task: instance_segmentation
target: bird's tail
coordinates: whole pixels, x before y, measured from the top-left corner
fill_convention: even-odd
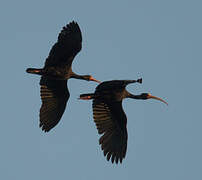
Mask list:
[[[94,98],[95,97],[94,93],[89,93],[87,94],[81,94],[79,98],[78,99],[86,100],[90,100]]]
[[[42,75],[42,69],[32,68],[27,68],[26,71],[28,73],[35,74]]]

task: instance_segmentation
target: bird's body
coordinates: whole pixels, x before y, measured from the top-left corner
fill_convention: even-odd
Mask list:
[[[102,99],[110,100],[111,102],[116,101],[121,101],[127,96],[127,92],[125,88],[128,84],[136,82],[136,80],[113,80],[111,81],[106,81],[98,85],[96,88],[95,94],[99,94]],[[141,84],[141,79],[137,82],[140,82]]]
[[[82,37],[80,29],[77,23],[73,21],[65,26],[60,33],[58,37],[58,41],[54,44],[48,56],[42,69],[30,68],[26,70],[29,73],[41,75],[40,85],[42,90],[40,92],[42,101],[42,105],[40,109],[40,127],[46,132],[53,128],[60,120],[63,114],[68,100],[70,95],[68,90],[67,83],[68,79],[73,78],[99,82],[90,75],[79,75],[75,74],[72,70],[72,63],[75,57],[82,48]]]
[[[132,95],[125,89],[128,84],[137,82],[142,84],[142,79],[136,80],[119,80],[107,81],[102,83],[97,86],[95,92],[90,94],[81,94],[79,99],[88,100],[93,99],[93,117],[97,127],[99,134],[103,134],[99,141],[104,154],[109,161],[111,157],[111,162],[121,163],[124,158],[125,158],[127,146],[127,137],[128,139],[127,130],[127,118],[122,106],[122,101],[124,98],[145,99],[152,98],[164,101],[161,99],[146,93],[139,95]]]

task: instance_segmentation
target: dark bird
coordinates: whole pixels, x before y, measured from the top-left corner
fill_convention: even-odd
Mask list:
[[[72,71],[72,63],[74,58],[81,49],[82,47],[82,36],[81,31],[78,24],[73,21],[65,26],[59,34],[57,42],[53,46],[48,56],[42,69],[28,68],[25,72],[34,74],[41,75],[40,86],[40,92],[42,103],[40,110],[40,127],[46,132],[50,131],[54,127],[58,124],[63,114],[66,107],[66,104],[70,96],[67,85],[67,80],[71,78],[82,79],[82,80],[93,81],[100,83],[100,81],[96,80],[90,75],[78,75]]]
[[[92,104],[93,110],[93,115],[94,121],[97,127],[99,134],[103,134],[99,140],[99,144],[100,144],[105,156],[106,156],[108,161],[109,161],[111,157],[111,162],[114,163],[114,160],[117,164],[120,160],[120,164],[125,157],[127,148],[127,137],[128,139],[127,130],[127,118],[122,106],[122,100],[126,98],[140,99],[144,100],[149,99],[154,99],[159,100],[167,104],[165,101],[148,93],[143,93],[139,95],[134,95],[130,93],[125,89],[128,84],[137,82],[142,84],[142,78],[137,80],[120,80],[106,81],[98,85],[94,93],[86,94],[81,94],[79,99],[88,100],[94,99]]]

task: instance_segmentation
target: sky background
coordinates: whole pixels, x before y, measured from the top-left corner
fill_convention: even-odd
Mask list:
[[[0,20],[1,24],[0,31],[0,72],[1,92],[0,97],[1,115],[0,138],[0,179],[30,180],[43,179],[53,180],[57,179],[64,180],[92,179],[101,180],[105,179],[170,180],[202,180],[202,121],[201,117],[202,89],[202,60],[202,25],[201,21],[202,15],[202,1],[196,0],[134,0],[114,1],[104,0],[100,1],[92,0],[59,0],[55,1],[41,0],[30,1],[26,0],[10,1],[1,0],[0,5]],[[76,57],[73,64],[73,70],[79,74],[90,74],[102,81],[116,79],[132,79],[143,78],[143,84],[132,84],[126,88],[132,93],[137,94],[144,92],[149,92],[166,100],[169,106],[154,100],[141,101],[130,99],[124,100],[123,105],[128,118],[128,147],[126,157],[121,165],[112,164],[106,160],[98,143],[99,136],[92,118],[92,101],[81,101],[77,100],[80,93],[93,92],[97,84],[93,82],[87,82],[79,80],[69,80],[68,85],[71,95],[65,112],[59,124],[48,133],[43,133],[39,127],[39,109],[41,105],[39,85],[39,77],[25,73],[27,67],[42,67],[52,45],[56,42],[58,34],[64,25],[73,20],[77,21],[82,31],[83,39],[83,49]]]

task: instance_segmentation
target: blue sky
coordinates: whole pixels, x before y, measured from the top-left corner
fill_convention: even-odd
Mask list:
[[[29,1],[21,0],[17,1],[0,1],[0,19],[1,23],[0,34],[1,93],[0,97],[1,111],[0,140],[1,144],[0,179],[6,179],[32,180],[39,179],[94,179],[98,180],[107,179],[169,180],[202,180],[202,146],[201,139],[202,135],[201,108],[202,94],[201,73],[202,25],[201,21],[202,15],[202,2],[198,0],[178,0],[162,1],[158,0],[118,1],[110,1],[106,0],[98,1],[87,0],[83,1],[74,0],[62,1]],[[127,87],[131,93],[138,94],[144,92],[149,92],[168,101],[168,107],[162,103],[152,100],[143,101],[125,100],[123,105],[128,118],[128,148],[126,157],[121,165],[117,165],[107,162],[98,144],[99,136],[92,118],[91,102],[76,100],[80,93],[93,92],[97,83],[74,80],[69,80],[68,84],[71,95],[65,112],[60,123],[50,133],[43,133],[39,127],[39,109],[41,104],[39,90],[39,77],[25,73],[26,67],[42,67],[52,45],[56,42],[58,34],[63,26],[73,20],[78,22],[83,34],[83,48],[76,58],[73,64],[73,70],[80,74],[90,74],[102,81],[116,79],[132,79],[143,78],[143,84],[134,84]]]

